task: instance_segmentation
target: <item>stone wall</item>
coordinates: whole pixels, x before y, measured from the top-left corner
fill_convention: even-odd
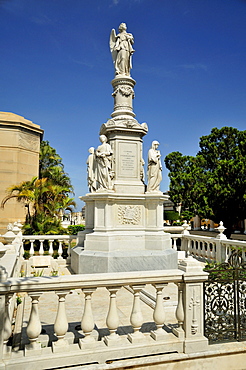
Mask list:
[[[0,112],[0,196],[0,202],[6,195],[6,189],[12,185],[18,184],[24,181],[31,180],[31,178],[38,175],[40,142],[44,131],[37,125],[21,116],[7,112]],[[24,205],[20,204],[14,199],[7,201],[4,209],[0,209],[0,234],[6,231],[6,227],[9,222],[13,222],[19,219],[23,222],[25,218],[25,210]]]

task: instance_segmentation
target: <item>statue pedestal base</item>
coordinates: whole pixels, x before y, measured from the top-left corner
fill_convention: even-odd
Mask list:
[[[177,252],[172,249],[170,234],[163,232],[163,201],[167,198],[162,193],[128,194],[122,194],[107,192],[87,194],[85,197],[80,198],[86,202],[86,227],[85,231],[79,233],[79,241],[77,245],[71,252],[71,267],[75,273],[86,273],[109,272],[172,269],[177,268]]]
[[[131,250],[123,251],[102,252],[100,251],[88,251],[76,246],[71,252],[72,257],[71,262],[72,260],[71,266],[73,271],[79,274],[101,273],[110,272],[142,271],[177,269],[177,252],[171,249],[169,249],[162,251],[129,251]]]

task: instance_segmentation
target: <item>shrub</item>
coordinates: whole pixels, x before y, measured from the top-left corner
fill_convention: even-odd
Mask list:
[[[80,231],[82,231],[86,228],[85,227],[84,225],[71,225],[67,227],[69,228],[68,229],[69,235],[78,235],[76,234]]]

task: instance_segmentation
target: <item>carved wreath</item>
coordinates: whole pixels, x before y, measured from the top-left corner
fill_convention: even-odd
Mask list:
[[[119,223],[122,224],[129,224],[136,225],[140,223],[141,215],[141,210],[140,206],[126,205],[128,206],[119,206],[118,211],[118,215]]]
[[[117,87],[113,93],[112,96],[117,96],[115,95],[119,92],[124,96],[128,97],[128,96],[132,95],[133,99],[134,97],[134,89],[133,91],[132,87],[126,86],[119,86],[121,87]]]

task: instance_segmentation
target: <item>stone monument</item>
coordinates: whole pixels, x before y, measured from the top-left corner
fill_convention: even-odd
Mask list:
[[[79,233],[79,240],[77,245],[71,252],[71,266],[75,273],[89,273],[168,269],[177,267],[177,252],[171,248],[171,239],[169,234],[163,231],[163,202],[168,198],[159,190],[162,177],[161,155],[158,149],[159,141],[153,141],[148,157],[148,183],[147,188],[144,182],[144,161],[142,151],[143,137],[148,133],[148,127],[146,123],[140,123],[136,120],[133,105],[135,80],[130,76],[134,40],[132,34],[126,32],[126,24],[121,22],[118,35],[113,28],[110,37],[110,48],[115,70],[115,77],[111,82],[113,87],[114,109],[109,120],[100,127],[100,137],[101,145],[89,149],[90,154],[87,161],[88,169],[88,185],[90,193],[80,198],[86,203],[86,220],[85,231]]]

